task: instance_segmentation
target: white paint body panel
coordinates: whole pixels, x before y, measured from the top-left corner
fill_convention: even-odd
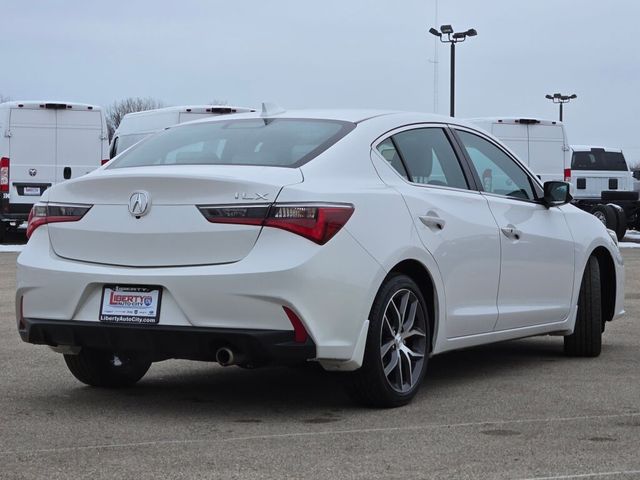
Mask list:
[[[625,158],[625,170],[572,170],[572,182],[576,187],[573,191],[574,198],[579,199],[601,199],[602,191],[612,190],[609,186],[611,180],[615,180],[617,186],[616,191],[634,191],[635,187],[633,177]],[[574,152],[588,152],[593,148],[600,148],[607,152],[613,152],[618,153],[624,157],[622,150],[614,148],[571,145],[572,156]],[[577,180],[584,182],[584,188],[577,188]]]
[[[26,195],[20,186],[25,185],[55,185],[65,180],[63,174],[66,167],[71,169],[71,178],[78,178],[99,167],[102,160],[108,158],[108,147],[106,121],[102,109],[97,106],[65,102],[33,101],[14,101],[0,104],[0,157],[8,157],[10,161],[10,203],[15,204],[33,204],[39,200],[40,195]],[[48,109],[43,107],[47,103],[66,103],[67,109]]]
[[[496,118],[476,118],[466,120],[491,134],[510,149],[542,182],[553,180],[564,181],[564,170],[570,168],[570,160],[569,147],[564,126],[561,122],[539,119],[530,119],[537,123],[521,124],[519,118],[504,117]]]
[[[418,113],[332,111],[326,112],[301,111],[279,114],[284,118],[322,118],[358,122],[355,129],[332,147],[298,169],[262,168],[261,173],[235,166],[202,166],[190,179],[155,191],[161,205],[185,208],[199,204],[219,203],[232,189],[217,193],[191,185],[217,178],[224,171],[233,187],[254,182],[278,187],[277,202],[337,202],[354,204],[355,211],[343,229],[323,247],[287,231],[263,227],[252,246],[226,264],[189,265],[195,247],[164,249],[173,266],[141,262],[132,267],[96,263],[101,251],[109,252],[113,227],[128,235],[129,213],[122,207],[137,184],[153,189],[151,182],[160,181],[158,171],[167,167],[140,167],[118,170],[99,170],[82,179],[50,189],[44,200],[100,204],[102,209],[71,226],[89,244],[82,255],[93,255],[92,262],[62,258],[56,236],[62,234],[62,226],[39,226],[18,259],[17,299],[24,298],[24,317],[97,322],[100,288],[104,283],[162,285],[165,291],[160,320],[162,325],[293,330],[281,306],[294,307],[317,347],[317,359],[326,369],[351,370],[361,366],[370,308],[386,276],[399,263],[408,259],[424,266],[434,287],[433,297],[425,300],[433,305],[435,319],[432,354],[486,343],[541,334],[573,331],[579,286],[586,261],[595,248],[603,247],[615,261],[617,293],[615,315],[623,313],[623,264],[617,248],[599,220],[569,205],[548,209],[534,203],[519,206],[472,191],[409,184],[371,147],[396,129],[409,125],[470,125],[456,120]],[[171,238],[170,211],[158,209],[168,220],[163,230],[160,216],[149,223],[149,230],[135,250],[138,256],[154,255],[155,241],[161,244]],[[431,209],[447,221],[445,229],[434,233],[415,219]],[[517,225],[523,232],[523,239],[514,245],[504,242],[499,227],[505,222]],[[220,225],[207,225],[185,214],[181,228],[194,233],[200,228],[212,235]],[[76,246],[65,253],[75,255],[85,247]],[[259,114],[246,114],[246,118],[259,118]]]

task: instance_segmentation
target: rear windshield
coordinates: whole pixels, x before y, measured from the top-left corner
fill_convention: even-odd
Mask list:
[[[573,153],[571,170],[585,170],[608,171],[626,171],[628,170],[624,156],[621,152],[609,152],[602,150],[591,150],[593,151],[577,152]]]
[[[307,162],[328,148],[356,127],[354,123],[330,120],[300,119],[243,119],[180,125],[161,132],[140,143],[117,159],[109,168],[116,168],[157,165],[244,165],[297,167]]]
[[[135,134],[121,135],[116,138],[114,156],[122,152],[146,137],[150,134],[145,133],[143,134]]]

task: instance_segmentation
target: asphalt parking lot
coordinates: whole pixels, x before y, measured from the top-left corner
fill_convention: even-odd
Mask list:
[[[608,325],[600,359],[571,359],[563,356],[561,337],[533,338],[443,355],[432,359],[423,388],[412,405],[390,411],[357,408],[343,393],[335,377],[315,369],[280,368],[253,370],[182,361],[167,361],[153,365],[146,377],[134,388],[114,391],[92,389],[77,382],[65,368],[62,357],[45,347],[23,344],[17,335],[14,315],[15,253],[0,253],[0,478],[6,478],[373,478],[554,478],[640,478],[640,249],[623,249],[627,269],[626,318]]]

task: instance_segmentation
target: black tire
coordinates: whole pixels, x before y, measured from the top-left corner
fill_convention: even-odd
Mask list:
[[[628,223],[627,219],[626,214],[623,208],[617,205],[613,204],[609,204],[609,206],[615,211],[616,215],[616,228],[615,230],[618,241],[622,241],[626,234],[628,227]]]
[[[596,217],[604,224],[606,228],[616,231],[617,227],[617,214],[615,209],[609,205],[599,204],[594,207],[591,212]]]
[[[128,353],[117,353],[83,348],[78,355],[64,355],[65,362],[73,375],[81,382],[91,386],[100,387],[115,388],[131,386],[140,380],[146,373],[150,367],[151,361],[138,354]]]
[[[425,301],[416,283],[406,275],[399,274],[391,277],[382,285],[375,299],[369,317],[370,321],[362,367],[356,371],[344,374],[343,379],[348,392],[356,401],[367,406],[389,408],[402,406],[410,402],[417,392],[426,372],[430,347],[430,331],[428,313]],[[383,324],[386,309],[391,307],[391,302],[398,298],[402,299],[403,294],[409,296],[410,310],[415,303],[415,319],[409,331],[417,330],[424,335],[410,335],[400,344],[393,345],[387,354],[382,354],[383,342],[388,345],[407,331],[399,326],[394,333],[390,323],[397,323],[393,319]],[[385,375],[383,363],[387,355],[397,357],[396,367],[391,369],[389,374]],[[407,369],[414,373],[409,376],[409,385],[405,386],[403,382],[403,367],[406,375]],[[403,347],[408,347],[411,351],[424,354],[420,357],[401,352]],[[398,317],[398,325],[406,325]],[[412,359],[416,359],[416,365],[411,365]],[[394,381],[400,385],[393,386]],[[389,361],[388,367],[394,362]]]
[[[6,226],[5,222],[1,221],[0,222],[0,242],[2,242],[5,240],[6,232]]]
[[[580,289],[577,314],[574,332],[570,335],[564,337],[564,353],[570,356],[595,357],[601,354],[602,332],[602,309],[600,275],[599,263],[596,258],[592,256],[588,260],[583,277]]]

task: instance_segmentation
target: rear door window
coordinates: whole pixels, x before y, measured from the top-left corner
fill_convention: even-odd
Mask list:
[[[429,185],[468,189],[468,185],[457,156],[442,128],[418,128],[417,129],[407,130],[393,135],[393,143],[406,170],[410,181],[414,183]]]
[[[243,165],[297,167],[317,156],[355,128],[355,123],[333,120],[299,119],[243,119],[182,125],[176,126],[159,133],[128,151],[112,164],[111,168],[157,165],[182,164],[187,165],[201,164],[206,165]]]

